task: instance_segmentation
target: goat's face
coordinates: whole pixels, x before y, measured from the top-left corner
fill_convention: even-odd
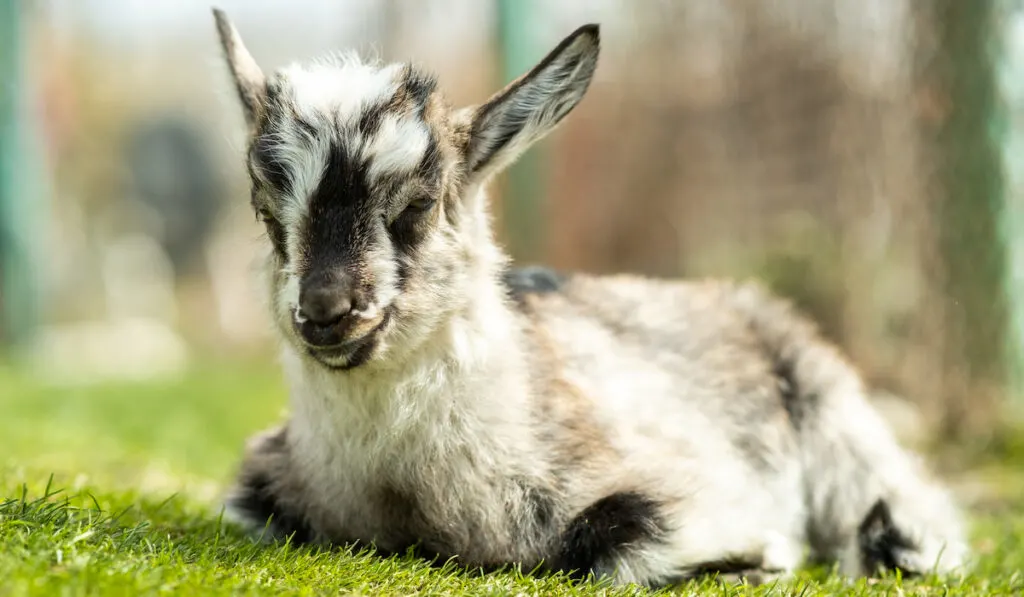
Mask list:
[[[252,184],[252,203],[272,245],[272,293],[276,321],[290,342],[327,367],[349,369],[380,357],[392,346],[413,346],[444,318],[465,303],[479,255],[490,250],[486,214],[475,201],[478,186],[553,128],[582,99],[596,66],[599,45],[597,26],[582,27],[563,41],[538,66],[481,105],[453,111],[436,88],[434,78],[408,65],[370,66],[351,55],[308,65],[292,65],[266,78],[223,13],[215,10],[218,28],[251,134],[247,162]]]

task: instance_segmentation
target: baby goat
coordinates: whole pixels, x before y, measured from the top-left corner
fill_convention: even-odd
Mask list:
[[[718,281],[690,282],[555,273],[544,269],[513,270],[492,237],[484,185],[494,175],[559,123],[585,95],[599,58],[599,27],[586,24],[563,40],[533,69],[478,106],[453,110],[429,74],[407,64],[376,65],[347,54],[264,74],[223,12],[215,10],[216,24],[251,136],[246,161],[252,184],[252,206],[269,234],[268,291],[292,398],[290,420],[252,439],[228,505],[237,518],[280,537],[327,544],[371,544],[384,554],[416,547],[422,554],[487,568],[515,565],[657,586],[711,573],[753,580],[785,574],[803,563],[805,544],[816,561],[835,561],[850,576],[897,568],[906,574],[953,571],[968,555],[957,510],[949,496],[900,445],[867,401],[860,375],[789,305],[754,286]]]

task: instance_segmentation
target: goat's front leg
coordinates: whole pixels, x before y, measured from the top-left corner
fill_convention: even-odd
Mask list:
[[[291,486],[291,462],[287,439],[288,426],[282,425],[257,434],[248,440],[244,459],[235,483],[226,500],[226,516],[230,519],[266,540],[278,540],[289,539],[294,543],[307,543],[314,540],[314,533],[302,514],[298,505],[293,503],[287,496],[297,496],[301,493]]]

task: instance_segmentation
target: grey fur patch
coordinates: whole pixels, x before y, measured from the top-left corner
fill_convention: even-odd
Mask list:
[[[540,266],[531,266],[522,268],[510,268],[502,275],[502,281],[508,291],[509,296],[518,304],[524,305],[526,297],[530,295],[553,293],[559,292],[568,279],[566,275],[549,268]]]

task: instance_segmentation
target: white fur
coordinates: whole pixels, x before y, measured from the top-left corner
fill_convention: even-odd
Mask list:
[[[302,118],[317,129],[318,133],[312,136],[296,123],[285,123],[275,141],[274,152],[291,175],[292,191],[282,207],[280,217],[285,227],[293,227],[305,217],[309,198],[321,182],[330,154],[331,144],[342,140],[335,131],[343,131],[347,150],[357,155],[362,152],[383,164],[376,170],[395,171],[414,157],[418,145],[420,159],[426,146],[425,131],[415,129],[416,123],[387,121],[385,128],[368,143],[353,127],[366,107],[385,101],[395,92],[402,65],[376,66],[364,63],[353,53],[344,53],[334,58],[309,65],[293,64],[279,71],[279,79],[286,82],[290,100]],[[401,135],[411,134],[412,147],[400,145]],[[292,239],[290,253],[295,257],[296,248]]]
[[[281,70],[281,74],[289,83],[294,95],[294,100],[302,115],[312,118],[326,117],[331,118],[341,127],[351,126],[366,106],[382,101],[394,94],[401,65],[379,66],[363,63],[356,53],[344,53],[330,60],[321,61],[310,65],[294,64]]]
[[[428,146],[429,134],[421,120],[412,115],[397,115],[389,114],[384,117],[378,130],[365,146],[363,153],[364,159],[370,160],[370,177],[374,180],[390,177],[400,179],[418,166],[423,158]]]
[[[319,185],[326,169],[331,147],[331,139],[323,135],[310,136],[299,126],[294,125],[282,128],[277,138],[274,151],[281,163],[289,172],[292,183],[292,191],[280,199],[278,216],[284,226],[294,228],[302,221],[306,214],[309,198]],[[294,257],[298,255],[297,239],[289,237],[288,242],[289,254]]]
[[[436,513],[453,521],[479,515],[496,521],[508,517],[506,497],[487,493],[505,489],[487,482],[487,478],[511,475],[541,478],[544,472],[540,463],[524,462],[520,456],[537,450],[530,436],[525,401],[529,393],[521,376],[510,375],[509,364],[522,360],[515,348],[516,324],[507,317],[495,319],[501,298],[483,286],[482,293],[467,303],[465,310],[449,320],[422,349],[382,371],[364,372],[357,369],[345,375],[330,374],[286,346],[282,359],[290,381],[295,433],[290,438],[304,475],[317,479],[317,496],[331,497],[319,506],[332,512],[332,518],[356,521],[356,526],[376,524],[370,490],[386,482],[401,487],[424,487],[425,477],[439,475],[446,479],[444,510]],[[508,544],[508,537],[494,536],[495,550]],[[502,399],[480,400],[480,395],[499,393]],[[428,501],[436,496],[419,496]]]

